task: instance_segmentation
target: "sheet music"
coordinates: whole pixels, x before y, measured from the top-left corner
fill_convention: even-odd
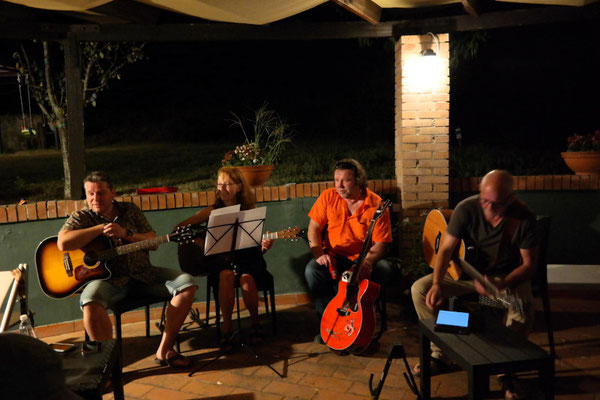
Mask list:
[[[213,216],[215,216],[223,214],[227,214],[240,211],[240,207],[242,207],[238,204],[232,206],[224,207],[212,210],[210,215],[209,218]]]
[[[249,210],[239,211],[240,205],[235,206],[214,210],[210,214],[207,226],[207,232],[204,249],[206,255],[216,254],[230,251],[232,247],[232,241],[235,241],[235,249],[237,250],[261,245],[262,235],[266,213],[266,207],[261,207]],[[233,227],[237,221],[238,226],[236,239],[233,236]]]

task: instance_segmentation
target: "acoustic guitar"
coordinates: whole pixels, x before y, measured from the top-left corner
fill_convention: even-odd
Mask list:
[[[507,288],[501,291],[481,274],[478,270],[465,260],[465,243],[461,240],[459,248],[455,252],[451,259],[448,269],[448,273],[454,280],[458,280],[463,272],[475,280],[479,281],[490,295],[492,299],[497,301],[507,308],[512,308],[518,310],[522,315],[523,311],[522,300]],[[426,219],[423,234],[423,249],[425,259],[429,266],[433,268],[439,251],[440,244],[445,233],[452,211],[447,209],[438,210],[434,208],[428,215]]]
[[[168,242],[187,243],[198,237],[201,231],[188,227],[179,227],[170,234],[150,239],[114,247],[111,240],[101,235],[84,248],[79,250],[65,251],[59,250],[57,244],[58,236],[52,236],[45,239],[39,244],[36,250],[36,265],[40,287],[45,294],[54,298],[63,298],[73,294],[90,282],[98,279],[105,280],[111,278],[111,272],[105,263],[118,256],[150,248]]]
[[[223,253],[207,256],[204,253],[204,237],[199,237],[191,243],[179,247],[178,252],[178,257],[180,268],[185,272],[195,276],[208,274],[215,265],[229,265],[232,260],[228,253]],[[279,240],[277,239],[291,240],[306,239],[304,231],[296,226],[285,229],[279,231],[266,233],[262,235],[262,240]]]
[[[372,232],[377,221],[391,204],[390,200],[381,202],[374,214],[365,237],[360,255],[354,262],[354,266],[343,273],[338,285],[338,291],[336,295],[327,306],[323,314],[320,327],[321,336],[325,344],[331,349],[337,351],[350,351],[356,354],[367,348],[372,339],[375,326],[375,318],[374,303],[381,289],[378,284],[367,279],[357,281],[361,275],[362,263],[371,246]]]
[[[443,235],[445,234],[452,211],[448,209],[434,209],[428,213],[425,223],[422,238],[423,250],[425,259],[429,266],[433,268],[436,260]],[[456,281],[460,278],[462,271],[458,263],[453,260],[451,260],[447,273]],[[465,258],[465,242],[461,240],[457,256],[463,259]]]

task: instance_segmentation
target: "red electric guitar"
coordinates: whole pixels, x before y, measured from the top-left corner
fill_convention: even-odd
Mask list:
[[[326,308],[322,317],[320,331],[322,339],[329,348],[336,351],[351,351],[356,354],[367,348],[372,339],[375,326],[375,316],[374,303],[380,291],[379,285],[366,279],[358,281],[361,272],[362,262],[370,249],[372,234],[375,224],[391,204],[389,199],[379,205],[371,221],[359,256],[355,261],[355,266],[344,272],[339,282],[338,293],[330,302]],[[355,272],[355,267],[359,266]]]

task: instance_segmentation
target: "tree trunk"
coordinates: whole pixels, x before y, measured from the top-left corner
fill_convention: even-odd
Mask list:
[[[62,154],[65,180],[65,199],[81,199],[83,194],[82,183],[85,173],[84,121],[83,116],[83,101],[79,41],[70,33],[67,39],[63,42],[65,54],[65,72],[67,103],[67,109],[66,122],[62,116],[59,117],[58,124],[61,141],[61,150]]]

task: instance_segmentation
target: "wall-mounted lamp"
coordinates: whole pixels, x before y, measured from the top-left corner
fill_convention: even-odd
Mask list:
[[[440,45],[439,38],[434,34],[428,31],[427,35],[431,35],[436,45],[436,52],[431,48],[424,49],[418,53],[414,54],[414,58],[408,59],[405,66],[406,80],[406,90],[410,92],[419,93],[429,93],[436,90],[442,83],[444,75],[443,62],[440,57]]]
[[[436,56],[440,51],[439,37],[431,32],[428,32],[427,35],[431,35],[435,42],[437,47],[437,52],[433,51],[433,49],[425,49],[420,52],[421,56]]]

